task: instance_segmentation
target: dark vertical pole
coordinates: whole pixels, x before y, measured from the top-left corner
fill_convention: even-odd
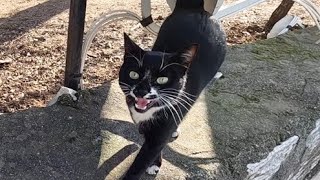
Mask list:
[[[265,35],[267,35],[271,30],[276,23],[280,20],[287,15],[291,8],[294,4],[294,1],[290,0],[282,0],[281,4],[280,4],[272,14],[265,26]]]
[[[81,89],[82,87],[81,81],[82,75],[80,72],[81,62],[81,52],[83,39],[85,18],[86,6],[87,0],[71,0],[70,7],[68,34],[67,48],[66,63],[65,75],[64,86],[77,90]]]

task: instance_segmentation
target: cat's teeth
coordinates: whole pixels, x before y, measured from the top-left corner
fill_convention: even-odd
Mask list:
[[[135,107],[138,109],[142,110],[146,110],[147,109],[147,105],[143,107],[141,107],[136,104],[135,103]]]
[[[145,100],[145,103],[142,103],[142,104],[138,102],[140,100],[138,99],[135,104],[135,107],[138,109],[142,110],[146,110],[148,106],[152,101],[152,100],[143,99],[144,102]]]

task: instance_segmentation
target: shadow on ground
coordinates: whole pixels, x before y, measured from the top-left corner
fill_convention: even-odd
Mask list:
[[[25,33],[31,29],[35,28],[51,18],[56,15],[61,13],[69,8],[69,1],[63,0],[48,0],[48,1],[18,12],[12,16],[7,18],[0,18],[0,32],[1,36],[0,40],[0,44],[13,40]]]
[[[109,113],[108,109],[104,109],[110,95],[110,84],[98,88],[79,92],[79,102],[73,102],[69,96],[63,96],[59,99],[59,103],[53,106],[44,108],[37,108],[17,113],[0,115],[0,135],[1,139],[0,154],[0,179],[30,179],[34,180],[41,179],[119,179],[130,164],[142,143],[141,137],[137,130],[136,125],[131,123],[129,119],[106,119],[104,113]],[[192,176],[203,177],[209,177],[208,171],[196,165],[217,161],[212,157],[191,157],[178,151],[174,148],[168,146],[164,151],[164,159],[174,167],[181,170],[180,174],[173,169],[173,172],[164,174],[159,176],[160,179],[177,176],[177,178],[184,177],[188,177],[189,172],[195,172]],[[143,179],[155,179],[151,176],[144,176]],[[116,114],[125,117],[126,115],[120,114]],[[107,104],[107,108],[110,108],[110,104]],[[127,108],[121,104],[122,108]],[[116,107],[112,109],[120,110]],[[114,82],[112,86],[116,86]]]
[[[100,120],[101,103],[97,103],[105,100],[108,90],[107,86],[98,89],[105,92],[98,97],[94,96],[95,89],[86,94],[82,94],[80,98],[81,106],[68,100],[69,97],[63,97],[60,103],[63,105],[56,105],[45,108],[38,108],[12,114],[4,115],[0,116],[0,135],[1,139],[0,154],[0,179],[93,179],[89,177],[97,177],[98,168],[101,146],[100,132],[102,127]],[[90,100],[86,99],[88,94],[92,95]]]

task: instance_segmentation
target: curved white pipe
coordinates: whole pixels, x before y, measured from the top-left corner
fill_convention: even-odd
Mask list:
[[[320,11],[315,4],[314,5],[311,1],[307,0],[292,0],[295,2],[299,4],[305,8],[309,13],[310,15],[313,19],[316,25],[320,32]],[[314,43],[319,44],[320,42],[320,38],[319,40]]]
[[[318,23],[318,19],[317,15],[318,16],[315,11],[308,6],[305,2],[298,0],[293,0],[298,3],[302,6],[305,7],[305,8],[309,13],[312,18],[316,24],[317,27],[320,28],[319,21]]]
[[[309,13],[311,17],[312,17],[316,24],[319,29],[320,29],[320,23],[319,25],[320,18],[320,14],[313,8],[308,5],[308,3],[304,2],[307,0],[293,0],[305,8]]]
[[[302,0],[304,1],[311,7],[319,14],[320,14],[320,8],[319,8],[310,0]]]
[[[81,55],[81,64],[80,73],[83,73],[84,66],[87,54],[88,49],[89,49],[92,42],[94,38],[100,29],[104,27],[107,24],[111,23],[115,21],[126,19],[130,20],[141,21],[141,17],[140,17],[136,14],[130,11],[124,10],[115,10],[117,11],[112,11],[105,14],[101,16],[96,20],[95,20],[90,28],[86,34],[84,38]]]

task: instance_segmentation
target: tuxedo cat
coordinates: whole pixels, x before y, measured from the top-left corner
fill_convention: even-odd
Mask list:
[[[153,47],[152,51],[146,51],[137,46],[125,33],[124,38],[124,44],[125,50],[124,57],[124,61],[119,73],[119,83],[126,97],[126,102],[130,111],[133,121],[139,125],[139,132],[144,135],[145,141],[133,163],[125,175],[123,179],[139,179],[145,170],[149,174],[158,174],[162,162],[161,153],[162,150],[172,137],[177,137],[176,129],[201,92],[212,79],[217,72],[225,58],[226,50],[225,34],[220,28],[219,24],[210,18],[210,14],[203,9],[203,0],[177,0],[175,8],[171,15],[166,19],[161,27],[157,38]]]

